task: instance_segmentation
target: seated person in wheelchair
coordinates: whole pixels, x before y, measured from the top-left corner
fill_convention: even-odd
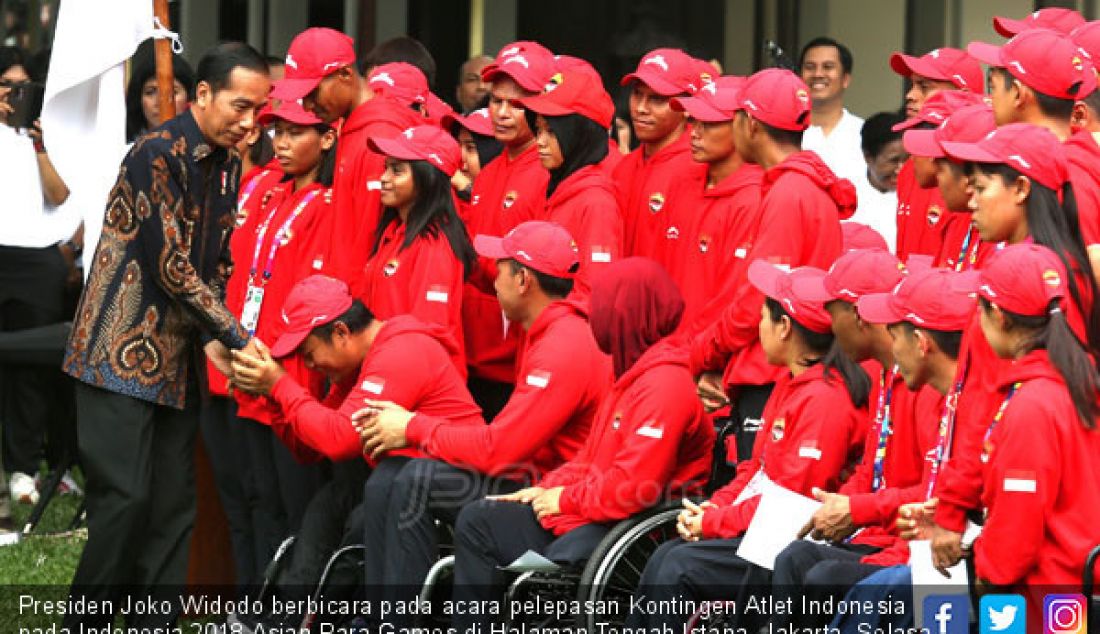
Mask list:
[[[1100,438],[1096,422],[1100,379],[1088,352],[1070,328],[1063,305],[1069,298],[1066,270],[1060,258],[1048,248],[1033,244],[1016,244],[998,251],[980,273],[968,277],[978,295],[982,332],[997,356],[1014,361],[997,383],[1002,402],[990,421],[980,457],[983,466],[982,501],[986,512],[983,530],[973,545],[974,568],[980,593],[993,586],[1024,594],[1028,601],[1028,631],[1038,631],[1043,620],[1044,594],[1078,592],[1083,561],[1096,542],[1100,513]]]
[[[462,507],[492,492],[511,492],[539,479],[576,456],[588,433],[601,399],[611,386],[611,359],[598,348],[589,325],[586,305],[568,299],[578,264],[570,233],[555,223],[533,221],[522,223],[503,238],[477,236],[473,244],[481,256],[496,259],[498,300],[508,321],[526,329],[516,388],[499,414],[488,425],[456,426],[429,412],[389,402],[370,402],[361,421],[365,452],[375,457],[411,445],[434,459],[412,460],[401,469],[388,489],[368,487],[363,502],[367,507],[381,510],[365,527],[367,594],[395,600],[414,597],[438,555],[436,519],[452,525]]]
[[[706,420],[695,392],[686,351],[668,336],[675,331],[683,311],[683,301],[675,284],[659,264],[644,258],[628,258],[611,264],[593,283],[590,313],[591,330],[600,349],[612,355],[616,382],[602,400],[590,434],[577,456],[540,480],[534,487],[467,505],[458,516],[455,535],[454,599],[463,602],[500,600],[505,580],[500,570],[530,549],[560,563],[578,563],[586,559],[613,523],[651,507],[672,496],[694,495],[700,492],[709,469],[714,439],[713,426]],[[485,617],[457,616],[453,624],[460,631]]]
[[[981,405],[973,399],[957,399],[960,384],[957,380],[958,358],[964,330],[971,323],[975,302],[966,290],[958,288],[958,276],[946,269],[930,269],[918,270],[914,268],[892,291],[884,293],[868,293],[859,298],[856,306],[859,319],[865,323],[885,325],[891,337],[893,358],[908,390],[914,391],[931,387],[945,399],[935,411],[938,421],[933,448],[926,454],[920,487],[921,499],[929,497],[941,464],[939,457],[942,451],[954,449],[946,445],[958,408],[969,411]],[[900,538],[877,555],[875,562],[889,567],[874,571],[862,571],[864,576],[846,594],[845,601],[870,600],[892,597],[912,604],[911,579],[908,571],[909,549],[903,529],[914,508],[923,506],[926,502],[904,503],[898,510],[897,526]],[[831,625],[845,632],[867,631],[885,625],[895,628],[909,628],[913,623],[911,608],[900,615],[854,614],[838,616]],[[848,564],[851,573],[860,573],[861,565]],[[958,407],[947,407],[957,401]],[[843,585],[839,578],[835,585]]]
[[[836,493],[815,489],[813,494],[823,504],[799,534],[800,538],[812,530],[814,539],[832,541],[830,545],[798,539],[776,557],[772,579],[773,593],[780,601],[799,591],[823,601],[829,592],[840,594],[833,600],[839,600],[851,585],[879,568],[908,562],[908,547],[893,530],[897,511],[902,504],[924,500],[926,491],[923,482],[927,453],[935,448],[943,396],[927,385],[910,391],[894,359],[891,337],[884,324],[871,323],[858,317],[855,302],[867,294],[888,293],[902,280],[906,270],[893,255],[883,249],[849,250],[827,272],[820,271],[797,284],[809,300],[824,301],[831,318],[834,337],[846,354],[856,363],[874,362],[878,380],[872,384],[870,425],[864,444],[863,458],[855,472]],[[824,627],[832,619],[829,615],[796,613],[778,618],[794,617],[796,627]],[[965,297],[961,300],[964,316],[970,309]]]
[[[325,457],[338,462],[362,457],[360,437],[351,419],[367,398],[381,398],[416,409],[451,424],[481,426],[480,411],[465,388],[465,381],[453,361],[457,346],[448,330],[404,314],[385,321],[379,320],[358,300],[353,300],[345,282],[317,274],[299,282],[289,294],[283,308],[285,328],[270,351],[260,343],[259,356],[239,354],[234,358],[234,385],[249,392],[266,395],[280,409],[272,428],[301,461]],[[314,584],[328,555],[343,541],[353,543],[360,541],[361,529],[347,527],[349,514],[360,498],[362,473],[353,495],[318,494],[309,509],[325,513],[324,521],[308,514],[295,546],[293,566],[306,559],[300,556],[305,548],[314,553],[306,570],[297,570],[290,576],[295,584]],[[283,371],[277,359],[294,354],[301,355],[307,366],[324,374],[332,384],[327,396],[320,403]],[[373,463],[369,481],[385,483],[409,457],[422,455],[414,449],[405,449]],[[346,497],[352,504],[333,505],[332,500]]]
[[[843,471],[859,454],[867,426],[867,402],[870,382],[865,372],[841,351],[831,332],[830,316],[821,303],[805,299],[792,282],[815,273],[803,268],[789,273],[761,259],[750,265],[747,278],[765,297],[758,329],[760,341],[768,362],[785,370],[764,408],[764,424],[757,436],[752,458],[739,464],[734,480],[698,506],[687,500],[677,528],[681,538],[662,544],[648,561],[634,596],[640,601],[734,599],[743,583],[758,577],[757,584],[765,581],[768,572],[735,555],[759,503],[762,485],[769,481],[807,496],[814,488],[833,489],[840,483]],[[626,625],[657,631],[679,631],[691,615],[666,611],[632,612]]]

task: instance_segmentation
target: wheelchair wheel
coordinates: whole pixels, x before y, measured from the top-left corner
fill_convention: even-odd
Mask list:
[[[619,604],[618,616],[607,616],[594,613],[583,614],[578,616],[576,625],[590,632],[597,631],[597,626],[602,626],[602,631],[614,632],[623,624],[630,599],[637,586],[648,559],[661,544],[677,536],[676,527],[677,516],[682,509],[680,504],[658,508],[617,524],[600,543],[592,554],[581,575],[577,599],[582,602],[591,601],[607,607],[612,601]]]

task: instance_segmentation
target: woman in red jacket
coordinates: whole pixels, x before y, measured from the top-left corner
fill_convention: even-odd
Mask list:
[[[352,281],[353,292],[379,319],[386,320],[401,314],[411,314],[423,321],[443,325],[452,333],[460,348],[454,362],[466,376],[461,317],[463,281],[477,259],[465,228],[456,212],[450,181],[461,164],[460,150],[454,138],[436,126],[424,125],[410,128],[392,138],[371,137],[368,142],[373,150],[386,156],[386,169],[381,178],[381,200],[385,210],[376,229],[372,250],[360,279]]]
[[[738,596],[739,587],[751,572],[758,583],[767,583],[767,572],[735,555],[760,501],[761,487],[770,482],[809,497],[813,489],[839,486],[843,469],[857,461],[868,423],[866,406],[871,384],[866,374],[841,349],[832,336],[830,317],[823,304],[801,298],[791,283],[803,275],[814,275],[808,268],[789,273],[760,259],[749,266],[748,280],[766,296],[759,325],[760,342],[769,363],[789,370],[777,383],[763,411],[763,425],[757,435],[752,458],[739,464],[735,479],[698,506],[685,499],[677,528],[681,538],[663,544],[649,559],[634,597],[640,601],[728,599]],[[633,612],[626,625],[653,631],[680,631],[691,613]]]
[[[560,224],[573,236],[577,244],[580,263],[573,297],[584,299],[588,296],[595,276],[620,256],[623,238],[623,226],[613,185],[602,162],[608,154],[608,132],[614,113],[614,106],[595,70],[586,64],[575,63],[557,75],[551,89],[539,95],[520,100],[521,105],[528,110],[529,123],[535,131],[540,161],[551,174],[547,190],[546,220]]]
[[[275,342],[283,326],[281,311],[284,299],[296,282],[324,269],[329,255],[330,187],[332,182],[336,131],[293,101],[260,114],[259,123],[274,130],[272,143],[281,179],[266,187],[262,181],[253,189],[247,186],[241,192],[241,208],[248,211],[231,237],[230,250],[235,265],[226,285],[226,306],[241,319],[242,325],[262,341]],[[323,480],[319,465],[300,465],[268,427],[277,413],[265,399],[237,391],[223,413],[243,437],[243,450],[223,458],[216,456],[215,472],[223,504],[227,510],[239,578],[245,584],[258,582],[267,562],[285,536],[296,531],[306,505]],[[300,361],[290,360],[285,369],[300,383],[320,396],[324,377],[308,370]],[[211,393],[226,395],[227,378],[211,370]],[[203,425],[208,447],[227,443],[225,438],[210,435],[210,425]],[[240,494],[248,504],[234,504],[229,499]],[[270,179],[261,172],[254,179]],[[215,399],[208,417],[220,400]]]
[[[708,474],[715,433],[694,393],[686,352],[670,339],[683,313],[683,302],[675,283],[657,262],[644,258],[628,258],[609,267],[596,281],[591,298],[590,325],[599,349],[612,356],[615,382],[598,407],[590,432],[578,454],[530,487],[511,494],[467,505],[456,519],[454,595],[455,601],[491,601],[501,596],[504,582],[498,570],[531,548],[554,561],[573,563],[585,560],[614,523],[675,496],[698,494]],[[462,614],[452,624],[458,632],[486,619]]]
[[[1000,402],[990,422],[981,451],[983,477],[982,498],[987,520],[973,547],[978,583],[1010,588],[1028,597],[1028,631],[1038,631],[1044,610],[1043,597],[1048,592],[1076,592],[1085,558],[1097,541],[1100,512],[1100,433],[1096,428],[1100,379],[1090,356],[1069,326],[1062,306],[1068,296],[1066,269],[1055,252],[1032,243],[1003,248],[973,282],[979,297],[982,332],[997,355],[1013,363],[998,381],[997,392]]]

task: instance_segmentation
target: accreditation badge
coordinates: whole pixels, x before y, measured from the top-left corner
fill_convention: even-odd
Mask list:
[[[245,301],[241,315],[241,325],[248,331],[250,335],[254,335],[257,325],[264,294],[264,288],[251,285],[250,283],[247,289]]]

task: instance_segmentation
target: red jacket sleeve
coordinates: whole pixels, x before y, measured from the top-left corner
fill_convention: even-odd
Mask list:
[[[1042,407],[1020,408],[1014,407],[1016,416],[1006,416],[993,433],[994,452],[989,470],[984,498],[989,512],[982,532],[974,547],[976,571],[979,577],[997,585],[1009,585],[1021,582],[1029,571],[1037,566],[1046,531],[1045,524],[1057,500],[1058,487],[1063,475],[1060,471],[1060,453],[1056,435],[1042,419],[1050,415]]]
[[[418,414],[410,421],[406,431],[409,442],[417,445],[430,455],[452,464],[467,466],[488,475],[497,476],[531,460],[537,450],[550,441],[572,417],[579,404],[584,400],[586,375],[572,371],[570,365],[576,361],[547,346],[542,346],[525,360],[527,375],[518,377],[515,389],[505,406],[491,424],[482,426],[449,426],[444,419]]]
[[[589,468],[585,478],[564,486],[559,505],[562,514],[580,516],[592,522],[605,522],[623,519],[653,505],[653,499],[645,499],[658,491],[653,490],[655,482],[664,488],[675,469],[680,445],[687,438],[685,433],[695,418],[698,405],[682,399],[671,399],[659,390],[642,388],[620,421],[619,433],[624,435],[624,440],[609,467],[598,471]],[[648,379],[658,385],[662,383],[663,372],[653,372]]]
[[[622,257],[623,223],[613,197],[609,195],[596,198],[576,215],[581,221],[575,232],[570,228],[578,248],[579,269],[575,281],[576,293],[582,297],[586,297],[590,291],[593,278],[605,268]]]
[[[832,390],[813,399],[807,399],[796,412],[786,412],[787,434],[779,441],[771,441],[765,451],[765,472],[773,483],[808,497],[814,487],[828,489],[836,484],[853,447],[852,430],[863,429],[858,418],[866,413],[839,399],[848,399],[845,391]],[[732,538],[742,535],[749,526],[761,496],[754,496],[735,506],[720,506],[704,511],[702,526],[704,537]],[[793,416],[797,416],[797,424],[791,425]]]
[[[409,279],[408,291],[409,295],[408,313],[425,322],[440,324],[449,328],[453,326],[454,306],[460,306],[463,273],[461,265],[455,257],[446,239],[442,237],[438,239],[419,239],[422,243]]]

